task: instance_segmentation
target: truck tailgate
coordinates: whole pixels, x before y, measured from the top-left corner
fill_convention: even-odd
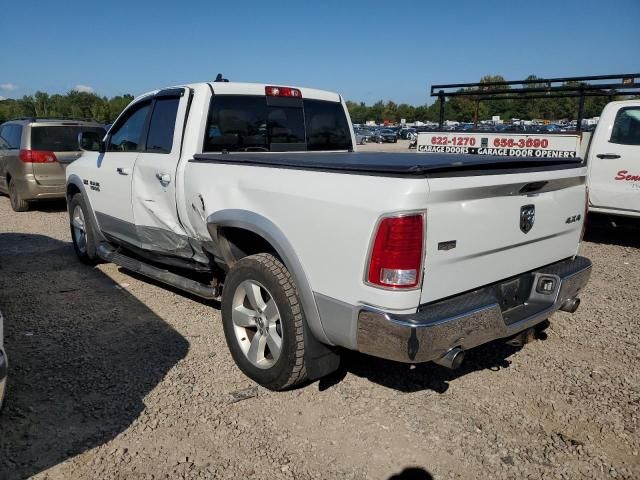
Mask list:
[[[491,175],[450,178],[432,178],[428,180],[430,189],[427,214],[426,255],[421,303],[426,303],[480,287],[575,255],[582,229],[585,206],[585,169],[577,168],[563,171],[546,171],[521,174]]]

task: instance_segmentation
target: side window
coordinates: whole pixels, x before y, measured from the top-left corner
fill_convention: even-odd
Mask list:
[[[161,98],[156,100],[151,118],[146,145],[146,151],[156,153],[170,153],[172,149],[178,105],[181,98],[176,97],[174,98]]]
[[[640,145],[640,107],[627,107],[619,110],[616,116],[612,130],[610,141],[612,143],[627,145]]]
[[[0,141],[4,145],[9,149],[19,149],[21,145],[22,125],[10,124],[2,127],[1,137],[3,138]]]
[[[106,151],[122,152],[137,151],[142,140],[142,135],[147,117],[150,107],[150,102],[145,102],[132,106],[111,130],[111,137]]]

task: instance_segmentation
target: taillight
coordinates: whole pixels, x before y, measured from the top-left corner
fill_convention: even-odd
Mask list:
[[[265,89],[265,94],[268,96],[291,97],[298,98],[302,98],[301,90],[294,88],[288,87],[266,86]]]
[[[55,152],[38,150],[22,149],[19,153],[20,160],[25,163],[53,163],[58,161],[54,153]]]
[[[367,277],[368,284],[394,289],[415,288],[420,282],[423,257],[424,239],[424,233],[425,227],[423,214],[416,214],[384,218],[379,224],[375,237],[370,256]]]

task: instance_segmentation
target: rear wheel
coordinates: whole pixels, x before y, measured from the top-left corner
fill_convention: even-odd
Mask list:
[[[98,258],[96,250],[95,236],[90,222],[87,208],[83,197],[79,193],[73,196],[69,204],[70,229],[75,252],[79,259],[84,263],[92,265],[98,263]]]
[[[293,386],[306,380],[306,372],[304,362],[304,338],[303,331],[304,313],[301,307],[294,282],[285,266],[274,255],[263,253],[246,257],[238,261],[230,270],[225,281],[222,298],[222,318],[226,340],[234,361],[243,373],[261,385],[272,390],[282,390]]]
[[[19,212],[24,212],[29,210],[29,202],[21,198],[20,194],[18,193],[17,188],[12,177],[9,181],[8,188],[11,206],[14,211]]]

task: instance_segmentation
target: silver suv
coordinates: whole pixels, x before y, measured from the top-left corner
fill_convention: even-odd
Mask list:
[[[101,124],[92,121],[27,118],[9,121],[0,125],[0,191],[9,195],[13,210],[18,212],[28,210],[31,201],[65,197],[65,167],[80,156],[82,152],[78,145],[78,133],[87,131],[96,132],[96,138],[102,138],[106,131]]]

